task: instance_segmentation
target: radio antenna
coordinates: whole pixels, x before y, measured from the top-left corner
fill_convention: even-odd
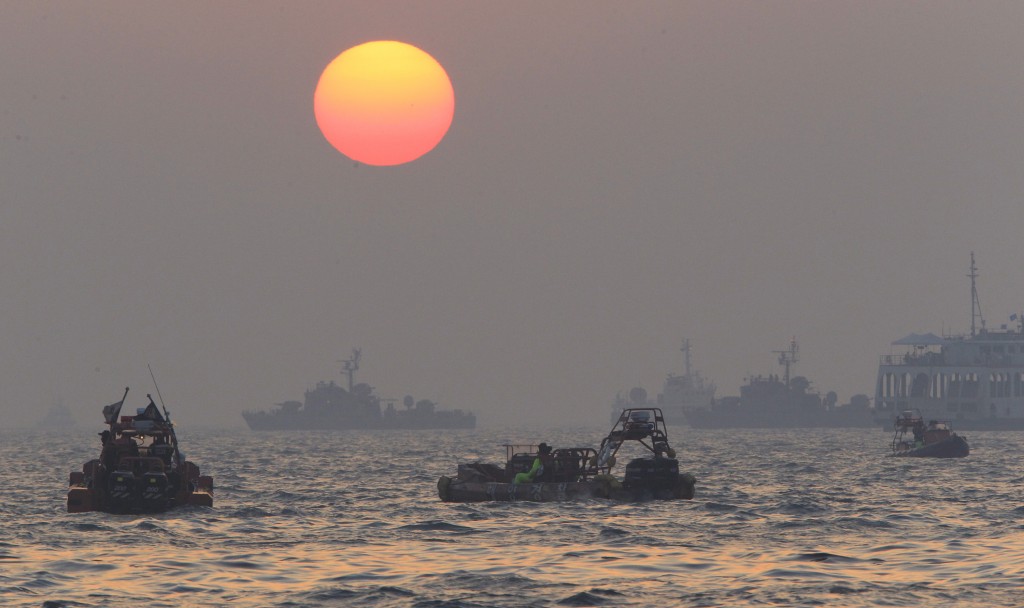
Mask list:
[[[159,398],[162,409],[163,408],[165,415],[167,415],[167,411],[154,374],[151,367],[147,362],[147,367],[149,371],[154,384],[154,386]]]

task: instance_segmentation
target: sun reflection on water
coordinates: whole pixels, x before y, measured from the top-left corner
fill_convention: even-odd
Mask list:
[[[66,470],[94,455],[91,436],[41,442],[64,447],[39,459],[24,456],[41,438],[5,437],[0,449],[8,495],[0,515],[0,600],[6,605],[38,606],[45,600],[75,602],[83,606],[190,605],[264,606],[278,604],[461,602],[489,606],[557,603],[746,605],[752,602],[915,605],[936,600],[1013,606],[1015,590],[1024,584],[1024,537],[1021,533],[1020,477],[1013,472],[1024,448],[1024,437],[1000,433],[976,434],[971,457],[955,462],[886,459],[884,432],[864,431],[709,433],[698,437],[682,431],[680,461],[699,478],[695,501],[616,504],[598,500],[564,504],[514,503],[449,504],[436,499],[436,476],[453,471],[456,461],[499,453],[501,443],[521,440],[527,431],[406,434],[312,434],[297,436],[232,433],[189,436],[189,453],[219,480],[215,509],[193,508],[147,517],[63,513]],[[544,439],[555,445],[584,445],[601,431],[546,431]]]

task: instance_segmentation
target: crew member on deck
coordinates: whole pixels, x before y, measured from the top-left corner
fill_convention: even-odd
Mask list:
[[[105,430],[99,434],[100,436],[102,445],[101,456],[101,462],[108,471],[113,471],[116,466],[118,458],[117,449],[113,441],[111,431]]]
[[[913,432],[915,443],[915,447],[922,447],[924,444],[924,433],[925,429],[923,421],[918,420],[914,425],[912,430]]]
[[[532,483],[536,477],[543,475],[544,469],[544,463],[548,458],[551,452],[551,447],[542,442],[538,446],[538,454],[534,461],[530,470],[516,475],[513,482],[515,484],[528,483]]]

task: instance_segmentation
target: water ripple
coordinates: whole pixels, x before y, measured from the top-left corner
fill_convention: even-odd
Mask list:
[[[973,455],[956,463],[885,458],[886,433],[870,430],[696,432],[676,429],[683,467],[699,477],[695,501],[618,504],[598,499],[567,504],[507,503],[451,504],[437,500],[435,477],[454,472],[456,461],[500,459],[505,444],[539,436],[528,428],[449,432],[289,433],[209,432],[181,429],[189,456],[217,479],[216,507],[192,507],[148,517],[64,513],[67,474],[95,456],[95,432],[86,431],[44,443],[62,446],[51,454],[33,449],[44,440],[29,433],[0,433],[0,484],[6,489],[0,519],[0,606],[88,607],[229,605],[241,608],[328,605],[504,607],[541,606],[952,605],[1016,606],[1024,583],[1024,525],[1019,462],[1024,453],[1024,433],[971,433]],[[553,445],[589,445],[604,429],[545,429],[541,436]]]

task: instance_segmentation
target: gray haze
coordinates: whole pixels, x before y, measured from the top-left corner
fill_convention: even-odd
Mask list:
[[[181,425],[243,425],[239,412],[298,397],[317,380],[340,379],[340,359],[363,347],[362,378],[385,397],[415,396],[478,412],[481,425],[584,421],[603,424],[615,393],[641,383],[655,393],[666,373],[681,369],[680,339],[691,338],[696,366],[731,395],[748,373],[777,373],[774,355],[795,335],[803,353],[796,371],[845,401],[854,393],[872,393],[878,356],[908,332],[963,332],[970,324],[969,254],[978,255],[982,306],[991,327],[1024,310],[1020,238],[1024,145],[1024,2],[674,2],[390,3],[374,2],[0,3],[0,353],[0,410],[4,424],[30,424],[60,400],[87,424],[101,424],[99,409],[131,385],[130,407],[143,404],[152,364],[168,407]],[[359,167],[329,147],[312,118],[312,94],[322,68],[350,45],[392,38],[422,47],[446,66],[456,93],[455,122],[438,148],[412,164],[390,168]]]

